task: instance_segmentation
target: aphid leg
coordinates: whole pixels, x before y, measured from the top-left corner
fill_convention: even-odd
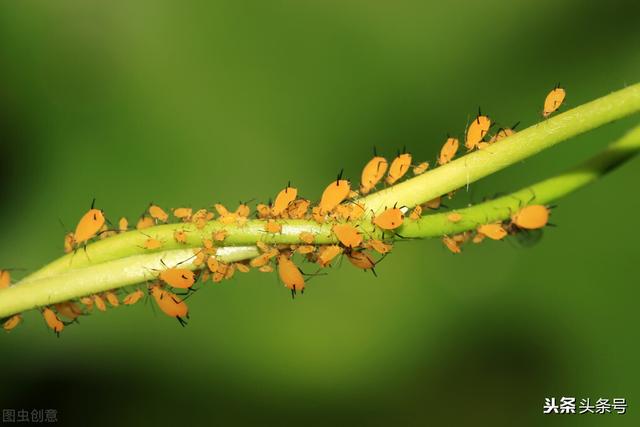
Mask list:
[[[178,316],[176,316],[176,318],[182,327],[186,327],[187,325],[187,321]]]

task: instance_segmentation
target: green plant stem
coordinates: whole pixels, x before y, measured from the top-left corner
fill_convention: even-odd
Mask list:
[[[195,269],[192,259],[193,252],[189,249],[179,249],[181,250],[165,251],[151,254],[137,255],[70,271],[56,276],[34,280],[4,289],[0,293],[0,318],[27,310],[49,305],[112,289],[136,284],[156,278],[159,271],[166,268],[163,263],[169,266],[174,266],[179,263],[181,268]],[[221,261],[232,262],[257,256],[259,251],[253,247],[231,247],[220,249],[217,256]]]
[[[452,191],[517,162],[557,143],[612,121],[640,111],[640,83],[605,96],[543,121],[498,142],[483,150],[474,152],[413,178],[358,200],[366,206],[367,212],[376,211],[394,205],[412,207]],[[300,232],[305,231],[315,234],[317,244],[332,243],[336,241],[329,225],[319,225],[309,221],[279,221],[283,226],[282,233],[270,234],[264,231],[264,221],[254,220],[242,227],[231,225],[226,226],[216,221],[209,222],[201,231],[192,224],[179,223],[156,226],[142,231],[132,231],[89,244],[86,249],[60,258],[25,278],[23,282],[52,276],[67,271],[138,254],[154,253],[141,247],[150,236],[165,242],[160,251],[189,247],[196,248],[201,247],[203,238],[210,238],[212,232],[224,229],[229,233],[222,245],[227,246],[253,245],[258,241],[273,244],[298,244]],[[187,245],[178,244],[173,237],[175,230],[186,230],[188,238]],[[376,235],[370,223],[366,220],[360,227],[370,235]],[[447,233],[459,228],[440,220],[440,224]]]
[[[419,176],[377,192],[360,200],[367,207],[367,211],[377,212],[393,205],[412,207],[467,185],[518,162],[556,144],[611,122],[640,111],[640,84],[635,84],[542,121],[511,136],[497,142],[484,149],[468,154],[441,167],[435,168]]]
[[[167,224],[140,231],[131,231],[90,244],[85,249],[58,259],[9,288],[0,290],[0,318],[25,310],[145,281],[158,275],[153,271],[160,269],[163,261],[168,264],[182,262],[190,268],[195,268],[189,260],[204,238],[210,238],[212,232],[225,228],[228,235],[218,253],[221,260],[232,261],[254,257],[259,253],[253,245],[259,241],[274,244],[297,244],[302,230],[315,234],[315,244],[336,243],[329,224],[319,225],[312,221],[296,220],[278,221],[284,226],[281,233],[273,234],[264,232],[265,221],[253,220],[242,226],[224,225],[217,221],[208,222],[203,229],[198,229],[192,224]],[[542,122],[494,144],[484,150],[472,153],[448,164],[361,199],[368,210],[376,211],[395,204],[411,207],[447,193],[519,161],[559,142],[640,110],[640,84],[636,84]],[[640,144],[640,129],[636,128],[597,157],[578,167],[507,196],[459,211],[463,219],[455,224],[449,221],[446,214],[427,215],[416,222],[407,221],[398,231],[401,236],[411,238],[433,237],[475,229],[479,224],[508,219],[513,212],[526,203],[547,203],[589,183],[611,170],[637,152]],[[375,230],[368,218],[356,223],[367,238],[378,237],[381,233]],[[155,252],[141,248],[150,236],[165,242],[164,246]],[[176,243],[172,234],[179,229],[187,231],[187,244]]]
[[[600,178],[640,152],[640,125],[593,158],[552,178],[547,179],[503,197],[468,208],[457,210],[462,216],[461,222],[453,223],[447,219],[449,212],[427,215],[416,221],[407,220],[397,233],[404,237],[411,238],[433,237],[473,230],[483,223],[508,220],[511,214],[527,203],[548,203],[564,196]],[[30,309],[154,279],[164,265],[173,266],[179,263],[183,267],[193,269],[197,267],[190,261],[193,257],[193,247],[146,254],[137,254],[95,265],[71,270],[49,277],[33,278],[6,289],[0,291],[0,318]],[[217,255],[222,261],[233,262],[255,257],[259,253],[254,246],[228,247],[218,249]],[[312,221],[296,221],[296,230],[287,235],[291,242],[280,243],[296,243],[297,234],[302,230],[327,230]],[[247,228],[241,242],[253,242],[264,235],[258,230],[251,236]],[[330,243],[334,241],[328,234],[321,237],[322,243]],[[370,222],[360,222],[361,227],[370,227]]]

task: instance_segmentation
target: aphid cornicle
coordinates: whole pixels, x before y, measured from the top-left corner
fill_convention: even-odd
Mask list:
[[[374,217],[373,222],[375,225],[384,230],[393,230],[401,226],[403,222],[404,218],[402,211],[398,208],[393,208],[387,209],[380,214]]]
[[[304,278],[297,265],[286,256],[284,255],[279,255],[278,260],[278,274],[284,285],[294,293],[298,291],[302,292],[304,290],[305,284]]]
[[[491,126],[491,121],[489,117],[481,114],[480,110],[478,116],[472,121],[467,130],[465,145],[468,150],[470,151],[476,148],[478,148],[478,144],[480,144],[488,132]]]
[[[513,215],[512,214],[511,222],[519,228],[531,230],[543,228],[547,225],[549,218],[549,209],[543,205],[531,205],[523,208]]]
[[[8,332],[12,330],[18,326],[21,322],[22,318],[20,314],[16,314],[4,321],[3,325],[3,329]]]
[[[288,185],[285,189],[281,190],[276,197],[271,211],[272,215],[277,216],[281,215],[296,198],[298,193],[297,189]]]
[[[388,161],[383,157],[375,156],[364,166],[361,176],[361,180],[360,191],[363,195],[369,193],[379,182],[384,176],[388,167]]]
[[[409,169],[411,165],[412,158],[411,154],[407,153],[403,153],[398,155],[392,162],[389,168],[389,171],[386,180],[386,184],[392,185],[406,174]]]
[[[565,90],[558,85],[554,89],[549,92],[545,99],[543,111],[542,115],[546,118],[554,112],[558,110],[564,101],[566,94]]]
[[[95,202],[95,198],[92,203],[91,208],[88,212],[84,214],[78,223],[74,235],[74,240],[76,245],[85,243],[96,236],[105,223],[105,218],[103,212],[99,209],[94,208]]]
[[[188,305],[176,295],[168,291],[163,289],[158,285],[152,285],[150,288],[150,292],[161,311],[167,315],[167,316],[176,318],[182,326],[186,326],[186,318],[188,318]]]
[[[341,179],[342,175],[342,170],[337,179],[327,186],[323,193],[318,207],[320,214],[330,212],[339,204],[347,198],[351,190],[350,183],[348,180]]]

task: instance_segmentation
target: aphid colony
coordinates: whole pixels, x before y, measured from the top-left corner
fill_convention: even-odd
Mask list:
[[[194,256],[182,262],[193,261],[196,271],[176,265],[158,270],[155,280],[127,293],[120,289],[83,297],[75,301],[62,302],[41,309],[45,324],[58,335],[69,324],[94,310],[106,311],[108,306],[132,305],[150,297],[164,314],[177,319],[184,326],[190,314],[185,300],[191,296],[196,283],[218,282],[233,277],[236,271],[247,273],[253,268],[265,273],[277,269],[280,280],[293,296],[304,292],[306,280],[316,274],[305,274],[293,260],[294,254],[321,269],[331,266],[339,256],[344,256],[357,268],[375,273],[375,265],[392,250],[391,240],[396,237],[395,231],[406,221],[418,221],[425,210],[438,210],[442,204],[440,197],[406,211],[393,205],[372,216],[371,221],[379,238],[369,235],[350,223],[363,217],[366,208],[357,202],[357,196],[368,194],[382,182],[386,185],[394,185],[412,169],[414,175],[422,174],[430,167],[428,162],[413,164],[411,153],[399,153],[390,163],[374,151],[374,156],[363,168],[358,191],[352,189],[350,181],[342,178],[342,172],[325,188],[317,205],[313,206],[310,200],[298,197],[298,190],[289,184],[279,192],[272,203],[256,205],[255,216],[264,221],[264,233],[281,233],[283,219],[306,219],[330,224],[338,243],[326,245],[314,244],[315,236],[307,231],[299,234],[300,245],[268,245],[258,240],[259,256],[243,262],[226,263],[216,258],[216,244],[223,244],[228,232],[221,228],[202,240],[202,247],[194,250]],[[515,212],[507,222],[481,224],[476,230],[442,238],[445,247],[454,253],[460,253],[462,245],[470,240],[477,244],[486,239],[501,240],[511,234],[541,229],[547,225],[550,211],[545,205],[527,205]],[[215,217],[223,225],[244,226],[249,219],[252,210],[246,203],[242,203],[232,212],[219,203],[214,205],[215,212],[205,209],[196,210],[186,207],[172,209],[170,213],[152,203],[134,226],[138,231],[158,224],[169,223],[172,215],[176,222],[192,223],[200,230]],[[127,218],[120,218],[115,228],[109,228],[103,211],[94,207],[95,199],[90,208],[80,219],[75,230],[64,236],[64,252],[70,253],[86,247],[87,243],[95,239],[102,239],[131,230]],[[492,120],[480,112],[467,128],[464,144],[468,151],[484,148],[515,133],[516,124],[508,128],[501,128],[489,138]],[[565,91],[557,85],[548,95],[544,104],[543,116],[547,117],[559,108],[565,98]],[[459,139],[447,137],[437,159],[438,165],[445,165],[455,157],[459,148]],[[160,250],[166,242],[147,234],[140,248],[151,251]],[[9,332],[22,322],[21,313],[3,320],[3,329]],[[177,243],[187,244],[188,230],[177,229],[172,236]],[[10,270],[0,270],[0,289],[11,285]],[[447,215],[447,220],[455,224],[465,219],[461,214],[454,211]]]

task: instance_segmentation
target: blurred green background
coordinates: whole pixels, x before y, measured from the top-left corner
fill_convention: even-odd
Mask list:
[[[559,81],[567,90],[566,109],[640,80],[640,35],[637,6],[631,2],[562,1],[334,2],[288,1],[144,2],[15,1],[0,4],[0,265],[35,269],[61,255],[64,231],[58,219],[71,228],[95,197],[111,219],[139,216],[151,200],[166,207],[189,205],[196,207],[273,197],[289,180],[313,200],[342,167],[355,182],[374,145],[389,158],[405,145],[417,160],[434,160],[447,132],[460,135],[479,106],[501,125],[538,122],[544,96]],[[343,263],[326,276],[313,279],[305,295],[293,301],[274,276],[253,272],[217,286],[207,285],[190,300],[191,321],[187,328],[141,304],[85,317],[56,340],[37,312],[26,313],[23,326],[0,337],[1,367],[0,408],[56,408],[62,423],[80,425],[161,425],[170,423],[236,425],[481,425],[639,425],[640,379],[638,332],[638,229],[632,220],[640,208],[637,190],[640,174],[636,159],[605,179],[561,201],[540,244],[527,249],[505,242],[487,242],[452,257],[437,240],[402,242],[378,268],[378,279]],[[638,120],[634,117],[611,125],[550,150],[461,191],[449,205],[459,206],[533,182],[590,156]],[[628,398],[628,415],[542,416],[543,399],[552,396]]]

